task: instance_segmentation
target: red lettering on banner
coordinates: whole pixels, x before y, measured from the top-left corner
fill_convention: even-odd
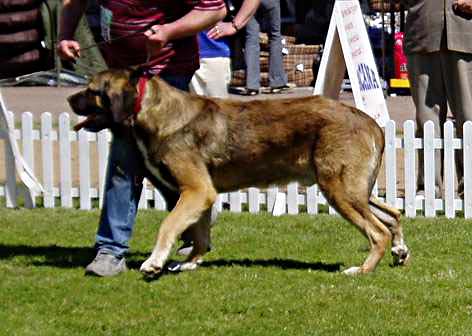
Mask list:
[[[357,9],[357,6],[354,5],[350,7],[345,8],[347,9],[342,9],[341,12],[342,16],[345,17],[351,15],[355,13]]]
[[[358,56],[362,53],[362,49],[361,48],[357,48],[357,49],[352,51],[352,56],[354,57]]]

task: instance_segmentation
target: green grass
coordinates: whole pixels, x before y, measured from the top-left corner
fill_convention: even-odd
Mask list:
[[[0,215],[0,335],[299,335],[470,335],[472,323],[472,223],[465,220],[427,219],[404,220],[405,235],[413,253],[410,266],[395,269],[389,265],[391,258],[387,255],[374,274],[357,277],[346,277],[338,271],[361,262],[366,255],[367,242],[355,229],[340,218],[326,215],[312,216],[307,215],[275,217],[268,215],[222,214],[213,231],[214,250],[209,254],[204,265],[194,272],[164,275],[157,281],[145,282],[137,270],[152,248],[156,230],[165,213],[153,211],[143,211],[139,214],[129,258],[130,271],[118,277],[108,279],[84,277],[83,268],[93,256],[92,247],[99,211],[86,212],[77,210],[2,210]]]

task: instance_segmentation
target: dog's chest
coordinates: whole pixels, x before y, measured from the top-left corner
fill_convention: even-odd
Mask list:
[[[178,187],[174,179],[170,173],[168,168],[164,163],[160,161],[156,161],[150,154],[149,147],[146,143],[145,140],[135,134],[136,143],[139,150],[143,158],[144,162],[146,168],[152,176],[159,183],[172,190],[178,191]],[[153,181],[154,185],[156,183]]]

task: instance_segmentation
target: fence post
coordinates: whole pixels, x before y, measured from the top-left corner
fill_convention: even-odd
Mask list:
[[[101,130],[97,135],[97,143],[98,165],[98,190],[99,204],[99,208],[102,208],[103,204],[104,193],[105,185],[106,172],[107,168],[107,160],[109,153],[109,137],[111,137],[111,134],[109,130]]]
[[[444,170],[445,202],[445,214],[447,218],[455,218],[455,180],[454,182],[455,175],[454,144],[453,146],[454,132],[454,127],[452,121],[447,121],[444,125]]]
[[[404,178],[405,182],[405,215],[408,217],[416,217],[416,162],[415,139],[415,126],[413,120],[407,120],[404,124],[404,156],[405,174]]]
[[[4,145],[6,157],[5,156],[6,181],[5,190],[6,206],[9,208],[13,208],[17,207],[17,196],[18,192],[16,184],[16,177],[15,160],[13,151],[9,142],[8,128],[5,126],[5,145]],[[14,125],[14,117],[13,112],[7,111],[7,116],[9,120],[10,125]]]
[[[235,212],[238,213],[242,211],[242,207],[241,202],[242,204],[241,197],[241,192],[239,191],[235,191],[237,192],[233,192],[229,193],[229,197],[230,209],[231,212]]]
[[[288,214],[297,214],[299,213],[298,202],[298,183],[294,182],[287,184],[287,210]]]
[[[467,219],[472,217],[472,121],[466,121],[463,126],[463,162],[464,168],[463,175],[464,183],[463,187],[464,211],[464,217]]]
[[[385,144],[385,164],[386,186],[386,203],[396,208],[397,190],[397,172],[396,137],[396,126],[395,121],[391,120],[387,122],[385,129],[385,135],[386,139]]]
[[[260,201],[259,199],[260,193],[258,188],[250,187],[248,190],[248,198],[249,212],[252,213],[259,213],[260,209]]]
[[[80,185],[79,189],[80,201],[80,209],[87,210],[91,210],[91,194],[90,190],[91,186],[90,179],[90,152],[89,137],[89,133],[82,128],[78,133],[79,147],[79,173]]]
[[[318,212],[318,185],[314,185],[307,188],[306,191],[307,209],[307,213],[310,214],[317,214]]]
[[[34,146],[33,123],[33,116],[31,112],[26,112],[22,114],[22,119],[21,132],[23,157],[25,161],[29,166],[34,173]],[[25,208],[34,208],[36,205],[35,192],[31,190],[30,193],[26,192],[25,195]],[[27,197],[29,193],[31,197]]]
[[[43,176],[44,192],[44,208],[54,208],[55,204],[54,191],[54,173],[53,164],[54,160],[52,140],[52,120],[51,113],[46,112],[41,115],[41,135],[42,157]]]
[[[72,208],[73,204],[72,197],[72,187],[71,152],[71,148],[70,119],[69,114],[64,112],[60,114],[59,119],[59,144],[60,176],[60,190],[61,206],[67,208]]]
[[[424,191],[425,195],[424,206],[424,213],[426,217],[434,217],[436,214],[435,201],[436,197],[435,192],[436,187],[435,178],[435,160],[436,154],[435,143],[435,133],[434,124],[431,120],[424,123],[423,148],[423,165],[424,169],[423,173],[424,179]]]

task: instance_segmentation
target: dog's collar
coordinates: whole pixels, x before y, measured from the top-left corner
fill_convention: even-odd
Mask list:
[[[149,76],[145,75],[143,75],[139,77],[139,78],[137,86],[137,94],[134,107],[134,114],[136,115],[140,112],[143,98],[145,90],[146,85],[149,79]]]

